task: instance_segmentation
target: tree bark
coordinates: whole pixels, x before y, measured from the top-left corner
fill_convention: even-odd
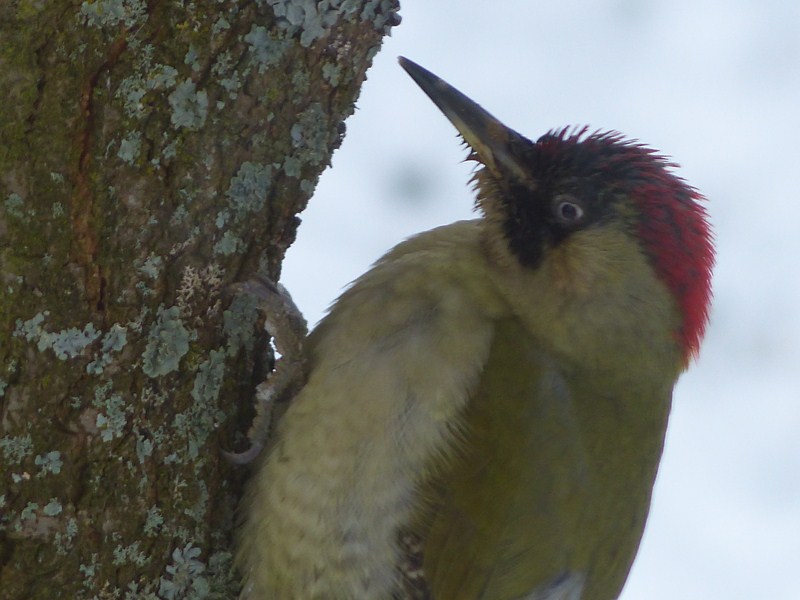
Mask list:
[[[385,34],[398,21],[396,0],[157,0],[19,1],[0,4],[0,82],[5,98],[0,108],[0,552],[0,596],[5,600],[72,598],[235,598],[239,582],[231,569],[231,538],[244,470],[227,464],[220,450],[243,448],[255,385],[266,376],[268,346],[253,298],[226,292],[259,270],[277,280],[284,252],[294,239],[298,217],[341,138],[367,69]]]

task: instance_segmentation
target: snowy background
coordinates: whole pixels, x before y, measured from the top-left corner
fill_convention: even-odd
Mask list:
[[[622,600],[797,600],[800,596],[800,334],[800,203],[798,196],[800,121],[800,2],[789,0],[619,0],[540,2],[522,1],[404,0],[402,21],[375,60],[342,146],[321,181],[285,263],[283,280],[312,324],[344,286],[393,245],[413,233],[472,216],[472,198],[467,185],[470,170],[452,127],[397,64],[396,55],[405,55],[449,81],[510,126],[534,139],[551,128],[575,123],[620,131],[670,155],[683,166],[679,173],[708,196],[718,247],[713,318],[702,354],[676,388],[674,409],[648,529]]]

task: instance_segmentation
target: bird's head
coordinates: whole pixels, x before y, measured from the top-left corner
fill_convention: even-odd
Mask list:
[[[495,229],[503,250],[525,273],[548,269],[553,278],[569,281],[556,291],[561,299],[580,289],[596,296],[609,289],[621,289],[625,295],[622,305],[630,307],[647,300],[645,292],[637,288],[634,272],[640,257],[672,301],[671,336],[683,367],[697,353],[708,320],[711,295],[711,271],[714,260],[712,237],[701,195],[671,171],[676,166],[653,150],[614,132],[589,132],[587,128],[554,130],[533,141],[509,128],[452,86],[413,62],[401,57],[400,64],[453,124],[471,150],[469,157],[481,165],[475,175],[478,206]],[[599,279],[610,281],[610,285],[593,283]],[[596,306],[587,304],[585,310],[594,310]]]

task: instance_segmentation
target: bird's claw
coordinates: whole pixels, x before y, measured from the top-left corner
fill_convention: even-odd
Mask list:
[[[276,398],[292,398],[304,384],[307,376],[307,368],[304,352],[304,344],[307,333],[306,322],[290,295],[284,286],[260,274],[254,278],[238,286],[238,292],[249,294],[259,299],[259,307],[265,318],[264,329],[272,336],[274,348],[280,357],[276,359],[273,370],[267,379],[258,386],[256,396],[256,414],[248,434],[250,445],[248,449],[238,453],[223,451],[225,458],[233,464],[247,464],[253,461],[263,449],[268,438],[272,419],[273,404]]]

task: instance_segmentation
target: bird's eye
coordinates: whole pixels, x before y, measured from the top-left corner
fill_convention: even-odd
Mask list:
[[[555,203],[555,216],[558,221],[566,225],[573,225],[580,222],[583,218],[585,213],[584,209],[581,204],[572,199],[566,199],[562,198]]]

